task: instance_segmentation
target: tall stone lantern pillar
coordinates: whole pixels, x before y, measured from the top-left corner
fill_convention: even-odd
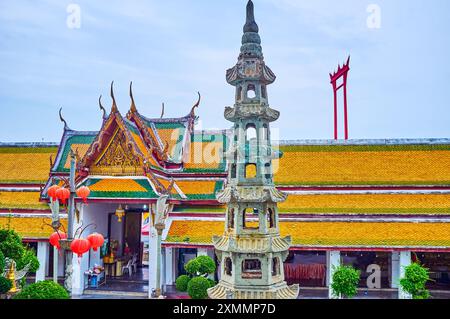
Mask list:
[[[270,124],[279,118],[280,113],[269,107],[267,86],[274,82],[276,77],[269,67],[265,65],[258,28],[254,18],[254,7],[251,0],[247,4],[247,16],[238,63],[227,71],[226,78],[228,83],[236,88],[235,102],[234,107],[225,107],[225,118],[235,124],[232,145],[227,154],[230,167],[227,184],[224,190],[217,194],[218,201],[227,205],[225,231],[222,237],[214,237],[213,241],[221,267],[221,280],[216,286],[208,290],[209,297],[215,299],[291,299],[298,297],[299,285],[288,286],[284,280],[283,262],[287,258],[291,240],[290,237],[280,238],[277,203],[284,201],[287,196],[275,188],[273,180],[272,159],[278,158],[280,154],[272,149],[270,135]]]

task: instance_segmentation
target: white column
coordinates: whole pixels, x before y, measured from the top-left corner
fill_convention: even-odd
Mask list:
[[[336,267],[340,266],[341,262],[341,260],[340,251],[327,251],[327,281],[329,286],[328,293],[330,299],[335,298],[337,298],[332,295],[331,283],[332,285],[332,278],[334,271],[334,267]]]
[[[400,253],[398,252],[392,252],[391,255],[391,288],[398,288],[399,286],[399,282],[400,276],[399,278],[400,272]]]
[[[148,239],[149,237],[149,290],[148,288],[149,297],[150,299],[153,288],[154,289],[156,289],[156,285],[157,279],[156,281],[157,265],[157,234],[155,228],[151,226],[150,229]]]
[[[171,285],[174,283],[173,268],[173,248],[167,248],[166,246],[165,251],[165,267],[164,271],[165,275],[165,279],[164,284],[167,285]]]
[[[72,295],[79,296],[77,295],[82,295],[84,290],[84,278],[82,278],[81,267],[82,260],[79,261],[77,255],[73,253],[72,262]]]
[[[399,269],[400,279],[404,277],[405,275],[405,267],[409,266],[411,263],[411,252],[409,251],[402,251],[400,252],[399,265]],[[399,299],[411,299],[411,296],[402,289],[400,285],[398,292],[399,292]]]
[[[198,248],[197,251],[197,256],[208,256],[208,252],[207,248]]]
[[[72,255],[72,263],[71,268],[72,266],[71,283],[72,289],[71,294],[75,296],[82,295],[84,291],[84,276],[83,263],[86,257],[88,253],[84,254],[79,260],[77,255],[74,252]],[[74,215],[73,226],[73,232],[71,236],[73,239],[77,229],[82,225],[83,221],[87,222],[84,217],[84,205],[79,206],[79,217],[78,222],[76,217]],[[67,271],[64,275],[67,276]]]
[[[48,242],[38,242],[37,245],[37,256],[40,265],[38,271],[37,269],[35,280],[36,282],[45,280],[47,265],[47,259],[49,244]]]

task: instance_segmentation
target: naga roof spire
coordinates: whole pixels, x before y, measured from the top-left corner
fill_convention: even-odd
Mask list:
[[[111,86],[110,94],[113,102],[112,105],[111,109],[111,113],[119,112],[118,111],[118,110],[115,99],[113,89],[114,81],[112,81]]]
[[[130,111],[133,112],[137,112],[137,108],[136,108],[134,99],[132,89],[132,83],[133,83],[131,80],[130,84],[129,93],[131,100],[131,104]]]
[[[102,95],[100,95],[98,100],[99,108],[103,113],[102,117],[104,121],[107,117],[106,112],[106,110],[102,104],[101,101]]]

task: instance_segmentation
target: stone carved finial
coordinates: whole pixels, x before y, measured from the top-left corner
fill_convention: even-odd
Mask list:
[[[254,6],[252,1],[250,0],[249,0],[247,5],[246,12],[246,23],[244,26],[244,33],[249,32],[253,32],[258,33],[259,31],[259,29],[257,23],[255,22],[254,11]]]

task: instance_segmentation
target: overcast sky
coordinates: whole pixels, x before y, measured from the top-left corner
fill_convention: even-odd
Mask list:
[[[174,117],[186,115],[195,101],[197,91],[202,92],[203,100],[198,112],[203,129],[229,128],[230,123],[223,119],[223,108],[234,103],[234,88],[225,82],[225,71],[236,63],[245,19],[245,0],[180,0],[126,1],[0,0],[0,142],[36,141],[59,142],[63,127],[57,115],[60,105],[70,127],[77,130],[99,130],[102,118],[96,100],[103,93],[103,104],[110,108],[109,85],[114,79],[116,97],[120,111],[125,114],[129,108],[128,85],[133,80],[134,95],[139,112],[149,117],[159,117],[162,101],[166,106],[166,116]],[[450,137],[450,35],[450,0],[254,0],[256,20],[259,25],[266,64],[277,74],[277,81],[268,88],[270,105],[281,112],[281,117],[272,127],[279,129],[280,139],[327,139],[333,136],[333,102],[329,74],[351,54],[351,69],[349,77],[349,116],[350,138],[389,138]],[[79,6],[81,19],[79,29],[74,19],[68,25],[67,20],[73,7],[67,7],[73,2]],[[378,21],[372,19],[371,3],[380,9],[380,28],[374,28]]]

